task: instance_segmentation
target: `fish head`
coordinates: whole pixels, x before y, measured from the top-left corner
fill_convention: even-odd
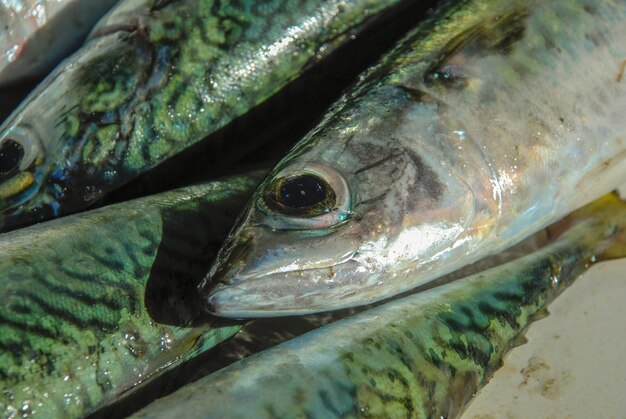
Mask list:
[[[411,139],[399,137],[390,142],[388,124],[381,121],[378,128],[345,142],[327,142],[328,147],[304,148],[287,157],[262,184],[224,246],[201,288],[208,298],[209,309],[215,314],[228,317],[251,317],[300,314],[330,310],[371,303],[407,289],[406,282],[400,279],[406,272],[420,270],[427,273],[430,261],[445,256],[445,251],[455,244],[473,218],[475,201],[470,185],[464,179],[437,162],[435,156],[426,149],[416,152],[408,144]]]
[[[124,139],[124,125],[130,125],[123,110],[145,73],[149,59],[145,47],[122,32],[93,40],[63,63],[38,86],[0,127],[0,231],[66,213],[86,206],[101,196],[100,192],[115,183],[117,170],[126,150]]]

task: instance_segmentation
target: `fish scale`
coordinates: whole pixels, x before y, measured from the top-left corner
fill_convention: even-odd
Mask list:
[[[127,0],[122,2],[96,27],[87,43],[53,72],[0,127],[0,147],[17,141],[25,150],[15,170],[0,174],[0,198],[1,220],[8,228],[78,210],[151,168],[205,138],[266,100],[347,41],[383,12],[399,5],[401,0],[320,1],[316,0],[275,0],[266,2],[214,0],[142,1]]]
[[[78,417],[88,414],[171,365],[179,363],[229,337],[239,329],[238,325],[213,327],[196,300],[189,297],[207,262],[218,246],[261,174],[254,173],[124,203],[9,233],[0,240],[0,293],[4,302],[0,308],[0,412],[7,417]]]
[[[483,272],[398,299],[338,321],[244,359],[186,386],[140,410],[132,417],[141,418],[173,417],[183,413],[190,418],[243,418],[253,416],[261,418],[341,417],[426,418],[454,418],[460,415],[470,400],[500,366],[504,355],[517,343],[532,322],[545,316],[545,307],[596,261],[625,256],[626,205],[612,194],[585,207],[551,231],[551,242],[538,250]]]
[[[286,77],[280,72],[276,74],[270,71],[275,55],[299,38],[292,60],[283,65],[287,71],[305,66],[321,45],[332,41],[338,35],[331,30],[321,32],[339,12],[340,6],[336,3],[320,9],[317,1],[301,1],[273,2],[277,7],[254,7],[253,2],[203,1],[187,1],[171,2],[140,20],[138,32],[132,36],[139,47],[144,41],[157,61],[153,63],[152,75],[160,75],[166,79],[151,78],[148,85],[135,94],[136,83],[115,85],[115,90],[98,88],[104,81],[97,79],[86,90],[95,92],[86,98],[83,113],[118,111],[124,140],[128,142],[128,151],[119,169],[132,171],[147,165],[151,166],[164,155],[175,153],[188,146],[190,137],[215,130],[248,110],[293,77]],[[320,34],[318,38],[307,39],[297,33],[286,39],[280,39],[288,27],[299,33],[312,27],[299,28],[309,20]],[[261,49],[259,44],[267,39],[277,39],[276,43]],[[137,107],[137,118],[125,118],[125,113]],[[176,63],[168,73],[159,71],[159,66],[169,67]],[[142,64],[137,63],[137,67],[127,73],[140,73]],[[98,148],[88,139],[85,147]],[[107,66],[111,64],[110,56],[105,58]],[[148,136],[155,137],[150,141],[141,141]],[[105,96],[98,93],[103,90],[108,91]],[[231,49],[237,44],[236,53]],[[165,56],[163,63],[157,60]]]

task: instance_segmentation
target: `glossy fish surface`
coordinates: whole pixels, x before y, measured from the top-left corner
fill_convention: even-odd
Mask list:
[[[110,206],[8,233],[0,237],[0,350],[0,415],[10,418],[69,418],[87,415],[161,372],[208,349],[237,332],[238,324],[220,326],[206,316],[199,301],[190,297],[237,215],[262,177],[262,173],[251,173]]]
[[[396,300],[336,322],[241,361],[183,388],[143,409],[134,417],[145,418],[174,417],[184,412],[186,417],[219,418],[286,418],[307,417],[454,418],[459,416],[469,401],[501,364],[503,356],[519,339],[531,322],[541,316],[546,306],[596,260],[626,256],[626,205],[614,196],[607,196],[583,209],[560,228],[559,236],[546,246],[521,258],[469,277]]]
[[[626,176],[626,83],[623,79],[626,66],[626,2],[574,0],[541,1],[471,0],[442,3],[429,20],[415,28],[381,62],[363,75],[359,83],[338,102],[321,123],[302,140],[261,185],[208,276],[213,279],[202,288],[211,310],[217,315],[235,317],[271,316],[309,313],[368,304],[406,291],[513,245],[575,209],[614,189]]]
[[[70,54],[86,36],[96,22],[115,4],[118,0],[1,0],[0,5],[0,87],[24,79],[43,75],[64,57]]]
[[[53,72],[0,127],[0,231],[84,208],[108,192],[203,139],[264,101],[340,45],[382,11],[400,2],[396,0],[321,1],[315,0],[262,1],[182,0],[124,0],[95,28],[87,43]]]

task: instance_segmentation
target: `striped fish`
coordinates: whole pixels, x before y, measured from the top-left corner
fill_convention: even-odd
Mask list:
[[[169,367],[179,363],[231,336],[238,330],[238,326],[212,327],[194,294],[197,283],[262,174],[254,173],[182,189],[107,207],[9,233],[0,238],[0,376],[0,415],[4,417],[66,418],[84,416]]]
[[[515,344],[531,322],[541,316],[546,306],[595,261],[626,256],[626,205],[612,194],[584,208],[552,231],[560,236],[550,244],[526,256],[475,275],[391,302],[329,325],[243,360],[187,386],[139,411],[133,417],[146,419],[167,418],[181,416],[188,418],[378,418],[455,418],[500,365],[504,354]]]
[[[263,102],[347,40],[383,11],[397,4],[401,0],[361,0],[346,2],[342,0],[232,1],[222,0],[124,0],[97,27],[87,43],[53,72],[0,127],[0,231],[84,208],[105,194],[201,140]]]

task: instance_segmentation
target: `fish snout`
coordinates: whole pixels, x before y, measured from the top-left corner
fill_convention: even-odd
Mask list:
[[[328,294],[329,284],[324,281],[327,274],[320,269],[293,271],[276,273],[254,278],[239,278],[233,277],[228,284],[219,283],[212,288],[206,299],[209,312],[217,316],[235,318],[240,318],[297,315],[317,312],[323,305],[324,296]]]
[[[371,273],[361,267],[353,259],[335,265],[310,269],[298,269],[270,273],[253,277],[249,276],[244,278],[233,276],[226,282],[217,283],[206,295],[206,302],[211,313],[217,316],[235,318],[269,317],[307,314],[345,308],[352,305],[366,304],[376,299],[376,292]]]

